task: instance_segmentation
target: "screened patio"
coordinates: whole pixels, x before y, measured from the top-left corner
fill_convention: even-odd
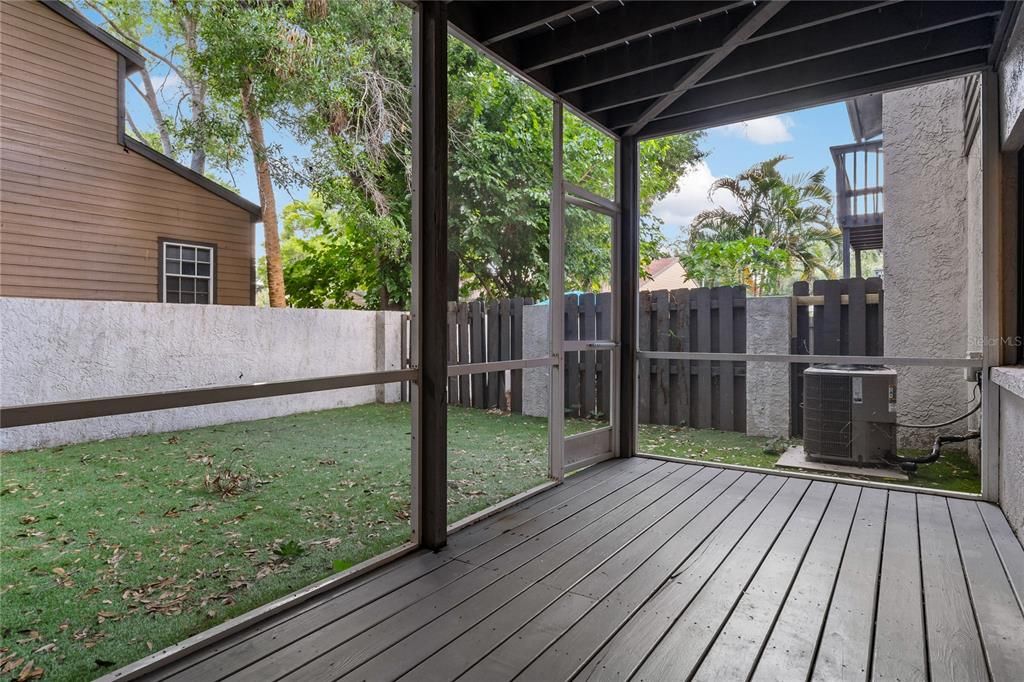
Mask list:
[[[999,404],[990,369],[1015,361],[1006,345],[985,345],[983,357],[887,357],[651,351],[638,345],[639,141],[972,73],[981,73],[986,273],[983,280],[985,336],[996,338],[1011,329],[1007,303],[1014,295],[1001,267],[1011,255],[1002,210],[1000,118],[1005,108],[996,76],[1020,8],[1013,2],[500,2],[407,3],[413,8],[413,292],[410,366],[387,372],[13,407],[3,411],[2,426],[9,427],[383,383],[410,382],[412,401],[412,536],[409,544],[107,675],[107,680],[566,679],[1024,679],[1024,553],[1000,506],[1000,441],[998,413],[986,410],[982,424],[981,495],[926,493],[911,487],[663,460],[637,452],[637,365],[643,360],[803,363],[838,362],[966,369],[982,365],[982,401]],[[541,357],[449,367],[445,292],[448,269],[447,41],[450,33],[481,51],[552,99],[552,158],[549,351]],[[446,388],[454,375],[540,369],[560,378],[567,353],[604,353],[613,371],[609,423],[566,435],[562,381],[549,381],[549,482],[450,527],[446,523],[448,485]],[[604,216],[613,230],[610,325],[600,338],[565,339],[565,217],[570,207]],[[563,121],[568,112],[604,133],[615,144],[615,188],[606,194],[575,184],[563,174]]]

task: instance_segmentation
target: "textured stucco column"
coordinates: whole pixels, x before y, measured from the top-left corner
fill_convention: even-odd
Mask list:
[[[1024,368],[1011,367],[992,369],[993,380],[1001,386],[999,401],[999,440],[1000,458],[999,503],[1007,519],[1021,541],[1024,542],[1024,396]]]
[[[887,93],[883,98],[883,131],[885,149],[884,314],[886,356],[963,357],[968,349],[968,326],[971,322],[971,292],[968,214],[968,162],[963,149],[963,79],[959,79]],[[967,393],[962,370],[926,367],[898,367],[899,421],[913,423],[936,423],[965,412]],[[929,447],[936,433],[929,429],[899,429],[900,446]],[[942,431],[959,432],[965,428],[962,422]]]
[[[387,371],[401,369],[402,356],[404,352],[401,346],[401,331],[402,319],[405,313],[396,311],[376,311],[375,329],[376,341],[374,371]],[[376,401],[382,403],[398,403],[401,398],[401,384],[393,383],[376,387]]]
[[[790,432],[790,379],[789,364],[781,362],[746,362],[746,433],[753,436],[788,437]],[[791,297],[785,296],[751,297],[746,299],[746,352],[764,354],[786,354],[790,353],[791,333]]]
[[[523,307],[523,337],[522,342],[523,358],[531,358],[544,357],[550,354],[549,328],[549,305],[531,305]],[[528,368],[523,371],[523,414],[531,416],[546,417],[548,413],[550,368]]]

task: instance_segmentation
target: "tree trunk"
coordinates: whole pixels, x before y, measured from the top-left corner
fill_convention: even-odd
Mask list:
[[[143,92],[143,98],[148,107],[156,125],[160,139],[163,152],[165,156],[174,157],[174,152],[167,126],[159,107],[156,92],[149,73],[148,68],[142,68],[141,73],[144,87]]]
[[[189,77],[186,82],[190,100],[190,112],[193,123],[199,124],[200,139],[193,141],[190,169],[200,174],[205,174],[207,136],[205,131],[206,121],[204,121],[206,105],[206,86],[203,81]],[[180,20],[188,54],[193,54],[198,50],[197,27],[194,17],[186,15]],[[194,75],[189,71],[190,76]]]
[[[252,83],[247,79],[241,88],[241,105],[247,123],[262,212],[262,220],[264,227],[267,279],[270,307],[286,307],[276,207],[269,163],[267,158],[261,116],[256,110],[252,98]]]

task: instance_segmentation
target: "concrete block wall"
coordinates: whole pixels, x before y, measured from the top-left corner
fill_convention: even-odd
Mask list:
[[[746,431],[749,436],[788,437],[790,432],[790,371],[788,363],[776,362],[746,362]],[[746,299],[746,332],[747,352],[754,354],[789,354],[791,341],[792,296],[772,296],[768,297],[750,297]]]
[[[523,358],[536,358],[550,355],[550,309],[548,305],[531,305],[523,307]],[[523,414],[531,416],[548,417],[550,376],[551,368],[527,368],[523,373],[523,400],[522,404]]]
[[[208,306],[16,298],[0,298],[0,406],[104,397],[180,389],[274,381],[386,370],[400,368],[400,312],[274,309],[233,306]],[[0,430],[0,450],[11,451],[259,419],[379,401],[397,402],[400,388],[392,384],[381,389],[373,386],[89,419]]]

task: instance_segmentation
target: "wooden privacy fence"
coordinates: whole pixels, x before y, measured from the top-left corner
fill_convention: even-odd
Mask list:
[[[808,282],[796,282],[793,286],[795,309],[791,353],[796,354],[859,355],[884,356],[884,339],[883,312],[884,298],[881,278],[850,278],[837,280],[818,280],[813,283],[813,294]],[[803,371],[810,366],[806,364],[792,364],[791,369],[791,406],[790,432],[793,437],[802,436],[803,414]]]
[[[564,395],[565,415],[571,417],[609,419],[612,365],[612,353],[607,350],[587,350],[575,352],[565,352]],[[609,340],[611,332],[612,298],[611,293],[569,294],[565,296],[564,328],[565,340]]]
[[[640,359],[639,363],[638,406],[640,423],[682,425],[731,431],[746,431],[745,363],[725,361],[689,361]],[[746,300],[744,287],[718,287],[639,292],[639,349],[649,351],[742,353],[746,351]]]
[[[532,299],[513,298],[487,302],[482,300],[448,303],[448,364],[454,365],[522,359],[523,307],[533,303]],[[522,413],[522,370],[511,370],[507,386],[505,372],[479,373],[448,378],[448,404],[485,409],[497,409]]]

